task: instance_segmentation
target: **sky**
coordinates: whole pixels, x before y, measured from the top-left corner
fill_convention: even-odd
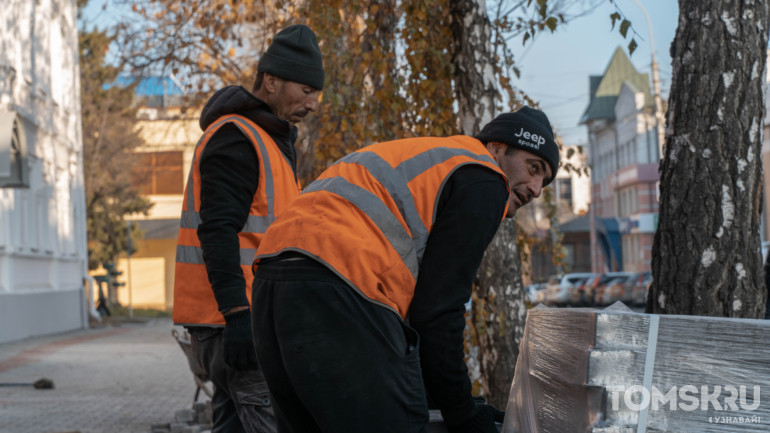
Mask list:
[[[602,75],[616,49],[620,47],[628,54],[627,46],[632,34],[639,45],[629,58],[639,72],[648,73],[651,80],[651,38],[654,42],[663,99],[667,97],[671,79],[671,60],[668,51],[675,34],[678,20],[678,1],[672,0],[605,0],[591,13],[559,26],[553,34],[548,31],[540,32],[536,38],[522,45],[520,38],[511,41],[515,59],[521,71],[521,78],[515,84],[538,102],[551,121],[556,133],[562,137],[565,145],[584,145],[587,141],[587,129],[578,123],[588,104],[589,75]],[[90,0],[86,14],[95,25],[113,22],[120,16],[119,0]],[[610,16],[617,10],[631,22],[634,33],[629,29],[629,37],[624,39],[618,32],[619,21],[613,31]],[[652,39],[645,14],[636,2],[642,5],[649,16],[652,29]],[[100,6],[106,2],[110,6],[103,12]]]
[[[515,84],[538,102],[551,121],[556,133],[562,137],[565,145],[582,145],[587,143],[587,129],[578,123],[589,102],[589,75],[602,75],[616,49],[620,46],[628,56],[627,46],[631,37],[624,38],[618,33],[618,24],[613,31],[610,16],[616,9],[608,0],[599,5],[590,15],[581,17],[558,27],[554,33],[546,32],[540,33],[532,43],[528,42],[522,47],[520,42],[514,42],[514,55],[521,70],[521,79]],[[649,15],[661,83],[661,94],[666,100],[671,82],[671,61],[669,50],[675,34],[678,20],[678,5],[676,0],[637,0]],[[651,52],[648,22],[639,6],[632,0],[614,0],[615,5],[632,24],[638,46],[629,58],[639,72],[648,73],[651,81]]]

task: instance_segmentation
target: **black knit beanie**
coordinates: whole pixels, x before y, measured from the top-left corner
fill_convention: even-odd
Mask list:
[[[559,165],[559,150],[554,138],[553,132],[547,116],[541,111],[530,107],[525,106],[515,112],[501,114],[487,124],[475,138],[485,144],[489,142],[500,142],[512,147],[530,152],[544,159],[551,168],[552,176],[545,184],[549,183],[555,178]]]
[[[315,35],[309,27],[301,24],[297,24],[288,27],[280,31],[274,38],[271,44],[261,58],[258,64],[258,71],[265,72],[283,79],[307,85],[319,90],[323,89],[324,81],[324,72],[321,52]]]

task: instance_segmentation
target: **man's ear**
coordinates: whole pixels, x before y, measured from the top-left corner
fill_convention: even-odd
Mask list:
[[[502,143],[496,142],[494,141],[490,141],[486,143],[487,150],[495,157],[504,152],[504,146],[506,146]]]
[[[276,93],[278,85],[278,78],[273,75],[265,72],[263,80],[263,86],[265,90],[269,93]]]

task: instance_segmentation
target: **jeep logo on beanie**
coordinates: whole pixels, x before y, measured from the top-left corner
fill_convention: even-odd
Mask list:
[[[513,135],[516,137],[521,137],[517,142],[522,145],[531,147],[535,149],[539,149],[546,142],[545,138],[535,133],[529,131],[525,131],[522,127],[518,132]]]

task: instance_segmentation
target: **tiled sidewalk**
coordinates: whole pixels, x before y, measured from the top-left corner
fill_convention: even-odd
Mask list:
[[[49,390],[35,389],[30,386],[0,386],[0,433],[150,433],[152,425],[174,422],[176,411],[192,408],[195,391],[195,383],[184,354],[171,334],[174,327],[170,319],[153,319],[146,322],[124,323],[117,327],[93,328],[59,335],[40,337],[12,343],[0,344],[0,383],[32,383],[41,378],[52,379],[55,387]],[[201,400],[207,397],[201,392]]]

